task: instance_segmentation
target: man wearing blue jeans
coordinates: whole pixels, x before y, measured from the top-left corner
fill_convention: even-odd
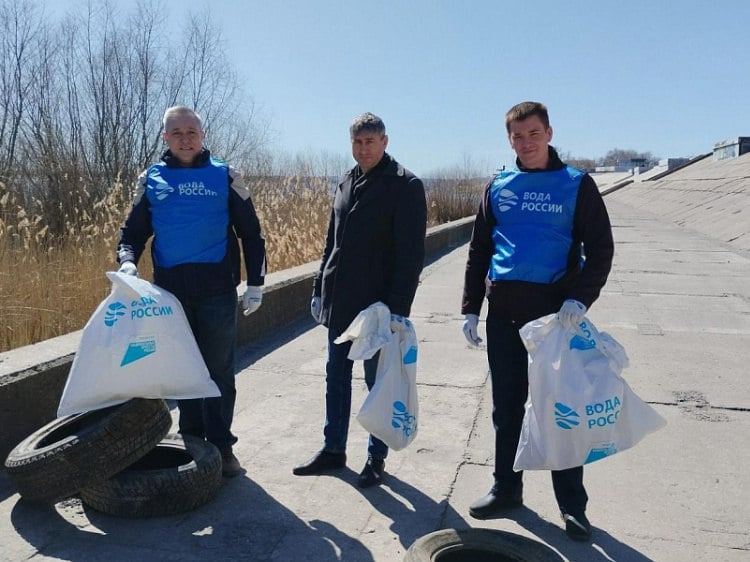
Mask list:
[[[517,156],[515,168],[500,173],[489,182],[475,220],[466,267],[462,306],[464,335],[472,346],[479,345],[478,320],[484,298],[488,301],[486,328],[488,361],[491,375],[495,437],[494,483],[489,493],[471,504],[469,511],[473,517],[484,519],[522,505],[522,473],[512,471],[521,429],[528,390],[528,356],[518,330],[527,322],[556,312],[563,325],[572,327],[581,321],[586,311],[598,297],[611,269],[614,250],[610,221],[602,198],[593,179],[583,171],[565,165],[551,145],[552,132],[546,107],[539,102],[522,102],[509,109],[505,119],[509,142]],[[588,498],[583,483],[583,467],[552,472],[553,489],[569,538],[584,541],[590,539],[591,527],[585,513]]]
[[[351,412],[351,390],[353,362],[347,357],[352,344],[351,340],[340,345],[333,342],[341,334],[337,334],[332,330],[328,331],[328,358],[326,366],[326,419],[323,433],[327,451],[340,454],[345,453]],[[377,438],[370,434],[368,444],[368,459],[384,460],[388,452],[388,446]],[[375,381],[379,352],[371,358],[363,361],[365,380],[368,390],[372,389]]]
[[[346,174],[336,191],[320,268],[314,280],[311,314],[315,320],[328,328],[328,359],[326,367],[326,413],[323,448],[307,461],[293,469],[294,475],[311,475],[346,466],[346,447],[351,410],[352,361],[347,358],[351,342],[337,344],[333,341],[343,332],[360,312],[376,302],[383,302],[391,311],[391,330],[396,331],[404,327],[415,295],[423,265],[426,224],[426,204],[423,183],[385,152],[388,140],[382,119],[366,112],[353,120],[350,130],[352,153],[357,165]],[[388,447],[381,441],[370,435],[367,461],[358,479],[358,486],[367,487],[379,484],[382,480]],[[364,362],[366,384],[370,390],[375,381],[378,354]]]

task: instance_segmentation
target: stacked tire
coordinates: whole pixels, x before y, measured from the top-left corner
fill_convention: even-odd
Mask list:
[[[172,423],[168,407],[163,400],[135,398],[119,405],[56,419],[28,436],[10,452],[5,462],[6,473],[22,497],[28,501],[51,504],[78,494],[85,505],[108,514],[126,517],[164,516],[196,508],[213,498],[221,483],[221,456],[215,446],[201,439],[168,433]]]

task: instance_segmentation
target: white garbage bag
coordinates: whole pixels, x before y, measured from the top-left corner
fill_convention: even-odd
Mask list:
[[[372,389],[368,394],[357,415],[357,420],[368,432],[381,440],[394,450],[401,450],[410,444],[416,436],[418,427],[418,401],[416,379],[417,341],[413,325],[409,322],[405,329],[391,334],[389,342],[380,349],[376,380]]]
[[[122,403],[134,397],[180,399],[219,396],[221,392],[210,377],[180,303],[173,294],[138,277],[116,272],[107,272],[106,276],[112,281],[112,292],[98,307],[84,328],[78,350],[70,370],[57,412],[61,416],[93,410]]]
[[[362,360],[369,359],[391,339],[390,320],[390,310],[383,302],[376,302],[360,312],[341,335],[333,341],[338,345],[352,340],[352,345],[347,357],[352,360]]]
[[[413,324],[406,318],[404,330],[397,332],[390,331],[390,311],[385,304],[379,301],[358,314],[344,333],[334,341],[339,344],[351,340],[353,345],[347,357],[352,360],[369,359],[379,350],[376,380],[357,414],[357,420],[368,432],[381,440],[393,450],[401,450],[410,444],[416,436],[418,427],[418,400],[416,380],[416,367],[418,351],[418,343]]]
[[[529,392],[513,470],[562,470],[597,461],[634,446],[648,434],[665,426],[666,422],[656,411],[637,396],[619,373],[629,364],[623,347],[608,334],[598,332],[588,318],[584,318],[577,329],[565,329],[554,314],[528,322],[521,328],[520,335],[529,354]]]

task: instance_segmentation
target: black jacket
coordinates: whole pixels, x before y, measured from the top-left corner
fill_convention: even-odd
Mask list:
[[[338,334],[344,331],[359,312],[376,302],[380,301],[387,305],[393,314],[408,316],[415,295],[424,261],[424,242],[426,230],[426,203],[422,181],[385,154],[380,163],[363,176],[358,166],[348,172],[336,190],[321,265],[314,280],[313,295],[321,297],[321,322]]]
[[[587,174],[581,179],[573,219],[573,241],[568,256],[568,269],[563,278],[553,284],[546,284],[517,281],[490,282],[487,276],[494,247],[491,233],[496,223],[490,202],[490,181],[486,188],[484,197],[475,220],[466,267],[462,307],[462,314],[480,314],[483,300],[487,297],[490,310],[501,318],[523,323],[558,311],[564,300],[574,299],[584,304],[588,309],[598,297],[602,288],[605,284],[612,265],[614,246],[610,221],[603,199],[593,179]],[[525,170],[517,160],[518,168],[526,172],[543,174],[547,171],[558,170],[565,166],[554,149],[549,146],[550,160],[546,170]],[[586,257],[584,267],[579,267],[579,250],[581,243]]]

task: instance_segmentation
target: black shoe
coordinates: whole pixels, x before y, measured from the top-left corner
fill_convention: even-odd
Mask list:
[[[502,511],[519,507],[523,505],[521,489],[511,495],[501,492],[497,485],[492,488],[488,494],[472,503],[469,508],[469,512],[472,517],[479,519],[485,519]]]
[[[591,526],[584,512],[572,514],[561,512],[561,516],[565,524],[565,531],[569,538],[576,541],[589,541],[591,538]]]
[[[342,468],[346,466],[346,453],[333,453],[321,450],[303,464],[293,468],[293,475],[314,475],[319,474],[328,470]]]
[[[369,459],[365,465],[358,478],[357,483],[360,488],[365,488],[380,484],[384,473],[384,460],[374,459]]]
[[[244,471],[238,459],[233,453],[231,446],[230,448],[221,451],[222,463],[222,475],[231,478],[243,473]]]

